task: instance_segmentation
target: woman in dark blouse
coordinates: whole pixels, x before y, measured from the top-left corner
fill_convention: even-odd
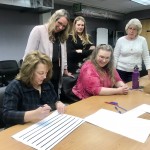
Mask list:
[[[67,42],[67,54],[68,66],[68,70],[72,73],[79,73],[79,69],[84,60],[85,59],[90,55],[93,49],[95,49],[95,47],[90,36],[87,34],[86,27],[86,23],[85,19],[81,16],[79,16],[75,18],[73,23],[72,30],[71,34],[70,34],[68,39]]]
[[[58,100],[58,97],[51,82],[50,83],[50,79],[52,75],[52,63],[50,59],[47,55],[36,50],[31,53],[27,54],[23,62],[19,73],[15,79],[8,85],[5,91],[5,93],[3,101],[3,117],[5,124],[5,128],[12,126],[16,124],[21,124],[29,122],[33,122],[38,121],[45,118],[46,117],[50,114],[50,111],[57,109],[59,113],[64,113],[65,106],[62,102]]]

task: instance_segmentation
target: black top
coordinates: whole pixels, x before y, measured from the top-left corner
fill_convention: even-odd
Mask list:
[[[16,124],[23,124],[24,122],[24,117],[25,111],[28,111],[36,109],[40,106],[46,104],[48,104],[52,109],[56,109],[55,104],[58,99],[58,98],[54,90],[53,86],[50,81],[48,82],[42,83],[41,88],[41,95],[40,95],[38,90],[34,89],[32,86],[30,87],[27,86],[22,82],[18,80],[14,79],[7,87],[5,91],[4,99],[3,100],[3,118],[7,128],[8,127],[9,127]]]
[[[93,45],[95,44],[89,44],[91,43],[84,45],[82,44],[82,40],[78,37],[80,36],[77,36],[77,40],[76,44],[73,40],[72,35],[69,35],[69,37],[67,41],[67,56],[68,70],[72,73],[76,73],[77,71],[80,67],[79,68],[79,63],[83,63],[83,59],[87,58],[92,52],[93,51],[88,49]],[[76,50],[78,49],[82,49],[82,53],[77,53]],[[91,42],[91,39],[90,40]]]
[[[61,75],[61,49],[60,42],[57,35],[56,36],[56,40],[53,44],[53,55],[52,59],[53,69],[53,73],[51,81],[54,86],[54,88],[57,94],[58,94],[58,88]]]

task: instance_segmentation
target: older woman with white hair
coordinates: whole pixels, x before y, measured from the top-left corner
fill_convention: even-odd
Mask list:
[[[133,18],[135,19],[131,19],[126,25],[125,30],[127,34],[127,35],[124,36],[118,39],[114,50],[114,56],[115,66],[120,76],[124,82],[128,82],[132,80],[132,73],[135,66],[137,65],[140,71],[142,70],[142,58],[147,69],[148,71],[148,75],[150,79],[150,60],[148,47],[146,39],[144,37],[140,36],[140,34],[142,30],[142,25],[139,19]]]

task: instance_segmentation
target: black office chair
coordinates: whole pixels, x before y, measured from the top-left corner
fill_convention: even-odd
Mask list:
[[[5,86],[8,85],[11,80],[13,80],[18,73],[19,72],[19,68],[18,64],[16,60],[3,60],[5,61],[0,61],[0,74],[1,86]]]
[[[6,87],[1,87],[0,90],[0,128],[4,128],[4,123],[2,118],[3,110],[3,99]]]
[[[72,89],[73,87],[76,83],[78,76],[78,74],[74,74],[75,78],[70,77],[68,76],[64,76],[63,78],[63,82],[61,91],[60,100],[65,103],[70,104],[74,103],[75,102],[79,101],[79,97],[78,99],[72,92]]]

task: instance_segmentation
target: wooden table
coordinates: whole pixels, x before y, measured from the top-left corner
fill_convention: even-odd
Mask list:
[[[144,144],[133,140],[115,133],[108,131],[104,129],[85,122],[54,147],[53,150],[149,150],[150,148],[150,136]],[[138,90],[130,90],[128,95],[124,95],[102,96],[94,96],[73,104],[67,106],[66,111],[67,114],[69,114],[83,118],[95,112],[101,108],[107,109],[110,110],[115,111],[114,107],[111,105],[104,103],[107,101],[116,101],[118,102],[120,106],[122,106],[128,110],[129,110],[142,104],[150,104],[150,95]],[[13,139],[11,136],[16,133],[31,125],[32,124],[27,124],[23,125],[17,125],[5,130],[1,132],[0,133],[0,150],[31,150],[34,149]],[[144,86],[150,82],[147,76],[146,76],[140,79],[140,86]],[[145,116],[148,119],[150,119],[150,115],[149,114]],[[129,86],[131,86],[131,83],[129,83]],[[141,131],[136,131],[139,132],[143,132]],[[111,122],[107,122],[110,123],[111,125]]]

